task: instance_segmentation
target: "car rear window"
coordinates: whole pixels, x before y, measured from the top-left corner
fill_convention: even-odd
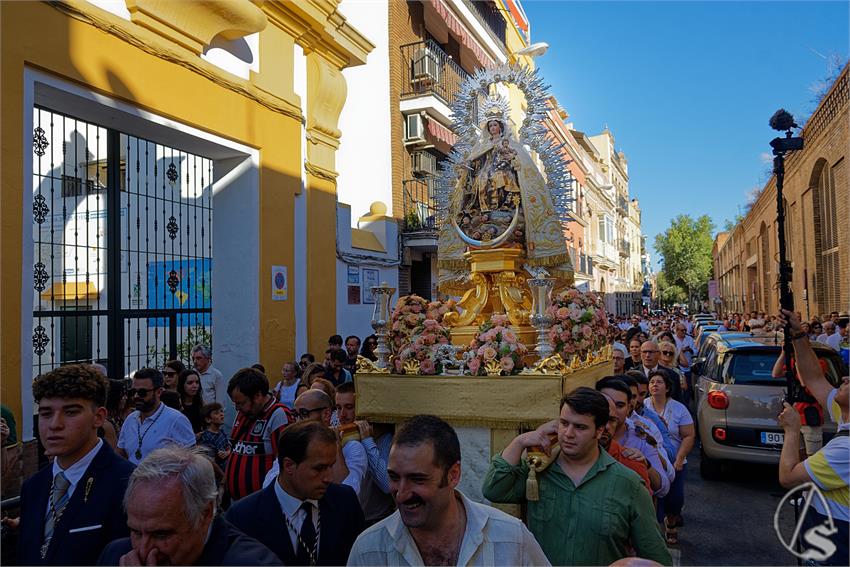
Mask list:
[[[726,371],[726,381],[730,383],[747,384],[784,385],[784,376],[780,378],[772,378],[772,371],[778,355],[778,351],[749,351],[732,353]],[[839,374],[841,366],[839,356],[826,353],[818,353],[819,358],[827,358],[827,378],[835,387],[840,383]]]

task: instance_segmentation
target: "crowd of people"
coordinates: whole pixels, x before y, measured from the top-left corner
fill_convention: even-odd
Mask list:
[[[260,363],[240,369],[227,379],[213,366],[211,349],[199,344],[191,350],[191,368],[179,360],[135,371],[131,384],[106,378],[105,369],[94,364],[62,366],[34,380],[38,438],[51,462],[22,485],[20,517],[3,521],[18,532],[17,562],[30,565],[192,565],[254,564],[259,565],[626,565],[640,560],[670,565],[670,547],[679,544],[688,456],[697,439],[689,407],[694,322],[681,312],[612,321],[614,372],[589,388],[581,387],[562,397],[559,416],[535,429],[520,434],[492,459],[481,491],[488,501],[524,505],[526,522],[468,498],[458,489],[462,469],[460,443],[454,428],[437,416],[419,415],[398,426],[368,422],[356,415],[357,356],[375,360],[376,337],[331,336],[322,362],[311,353],[284,364],[275,380]],[[839,521],[847,521],[847,477],[829,473],[847,469],[847,448],[831,443],[804,461],[794,460],[794,446],[783,449],[779,480],[789,485],[812,481],[833,493],[829,509]],[[848,382],[834,390],[807,360],[801,340],[810,332],[788,313],[775,319],[777,327],[790,318],[801,371],[809,372],[806,385],[844,428],[848,419]],[[799,425],[787,411],[779,418],[789,438]],[[232,426],[224,423],[228,405],[237,411]],[[535,452],[543,457],[539,468],[527,457]]]

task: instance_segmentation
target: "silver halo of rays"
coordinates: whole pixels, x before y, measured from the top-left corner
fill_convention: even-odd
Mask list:
[[[536,153],[542,163],[547,187],[551,195],[556,215],[561,223],[566,223],[573,199],[572,188],[572,176],[567,166],[571,162],[560,153],[564,145],[556,141],[545,125],[545,118],[551,110],[549,86],[545,84],[538,70],[516,65],[503,64],[498,66],[480,69],[463,81],[451,107],[453,124],[451,128],[457,137],[457,142],[441,166],[436,181],[435,197],[436,213],[441,223],[449,220],[451,196],[458,179],[460,168],[465,168],[471,150],[478,140],[479,131],[477,126],[483,122],[486,106],[507,105],[507,100],[494,104],[489,87],[498,84],[513,84],[525,95],[527,105],[526,115],[519,129],[519,141]],[[475,115],[480,102],[482,111]]]

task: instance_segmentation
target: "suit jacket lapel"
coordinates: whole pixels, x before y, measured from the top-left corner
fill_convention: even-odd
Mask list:
[[[274,489],[274,484],[271,484],[263,490],[262,497],[259,502],[259,513],[256,519],[260,524],[260,535],[257,539],[266,542],[282,542],[277,546],[268,545],[279,557],[284,565],[296,565],[295,551],[292,546],[289,530]]]
[[[46,559],[49,560],[60,546],[63,540],[68,534],[70,528],[73,524],[76,517],[85,509],[87,502],[91,497],[90,491],[94,490],[102,473],[103,469],[108,468],[110,461],[110,453],[114,453],[111,448],[105,441],[76,486],[72,495],[61,516],[60,520],[55,526],[53,535]]]
[[[342,532],[339,525],[340,517],[335,511],[333,503],[328,499],[327,494],[319,500],[320,525],[319,556],[319,564],[330,565],[338,562],[333,555],[339,543],[338,539]]]

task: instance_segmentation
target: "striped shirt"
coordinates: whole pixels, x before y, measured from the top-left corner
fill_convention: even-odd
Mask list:
[[[838,426],[838,430],[844,435],[837,435],[819,451],[804,461],[804,465],[809,475],[817,486],[822,490],[832,517],[841,520],[850,521],[850,439],[846,432],[850,427],[850,423],[842,421],[840,408],[835,399],[839,389],[833,389],[827,399],[827,406],[831,418]],[[826,511],[818,498],[814,498],[811,503],[819,513],[826,516]]]
[[[254,417],[239,411],[235,420],[231,437],[232,453],[228,461],[225,477],[226,488],[234,501],[261,489],[264,477],[275,461],[277,453],[277,444],[280,433],[286,426],[295,421],[294,417],[286,407],[271,397],[259,416]]]

